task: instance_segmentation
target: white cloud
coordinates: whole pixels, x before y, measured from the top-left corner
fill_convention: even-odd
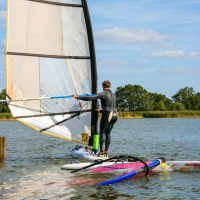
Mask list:
[[[175,67],[171,67],[159,69],[158,71],[162,73],[172,74],[175,75],[173,74],[184,75],[199,76],[200,72],[200,68],[196,67],[190,67],[179,66]]]
[[[113,28],[111,29],[107,29],[96,33],[95,36],[96,40],[102,42],[102,43],[120,45],[141,45],[144,47],[156,46],[165,47],[173,46],[174,45],[170,42],[168,42],[168,41],[170,37],[169,35],[160,33],[152,30],[137,30],[122,28]]]
[[[176,51],[171,51],[155,52],[151,53],[150,56],[155,57],[160,57],[175,58],[179,58],[183,57],[188,58],[200,58],[200,52],[186,52],[182,50],[178,50]]]
[[[188,56],[191,58],[200,58],[200,52],[188,52]]]
[[[3,39],[0,41],[0,53],[5,51],[5,47],[6,41],[7,40]]]
[[[0,11],[0,20],[5,20],[6,18],[6,11]]]
[[[160,44],[161,47],[166,48],[170,48],[175,46],[174,43],[170,42],[164,42]]]
[[[158,52],[154,52],[150,54],[150,56],[155,57],[175,57],[173,58],[177,57],[181,57],[185,56],[185,52],[181,50],[177,50],[179,51],[170,51]]]
[[[0,52],[0,90],[5,89],[5,72],[6,74],[5,65],[5,54],[2,52]]]
[[[140,62],[146,62],[143,60],[139,61],[133,60],[129,59],[131,60],[119,59],[101,59],[103,60],[98,60],[98,69],[101,70],[101,69],[108,70],[117,70],[121,71],[128,70],[141,70],[141,67],[139,65]]]

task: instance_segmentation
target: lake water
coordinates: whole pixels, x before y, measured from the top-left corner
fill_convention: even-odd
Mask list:
[[[173,200],[186,199],[200,199],[200,174],[197,172],[172,172],[162,173],[125,182],[110,186],[100,187],[93,186],[104,178],[100,175],[90,176],[86,174],[72,174],[66,171],[60,169],[61,166],[74,160],[70,154],[71,149],[77,144],[40,134],[16,121],[0,121],[0,135],[6,136],[7,147],[6,148],[6,159],[0,163],[0,199],[64,199],[103,200],[158,199],[169,199]],[[115,156],[119,154],[127,154],[148,160],[157,158],[163,156],[168,160],[200,160],[200,118],[180,119],[170,119],[119,119],[113,128],[111,146],[109,150],[109,156]]]

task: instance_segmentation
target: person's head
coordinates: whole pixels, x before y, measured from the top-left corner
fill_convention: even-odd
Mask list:
[[[110,89],[111,85],[110,81],[109,80],[105,80],[102,84],[103,89],[105,90]]]

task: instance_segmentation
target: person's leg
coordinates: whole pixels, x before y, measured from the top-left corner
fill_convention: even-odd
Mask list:
[[[100,136],[99,141],[100,139],[100,153],[103,153],[103,148],[104,136],[103,138],[104,134],[103,136],[104,132],[104,129],[105,123],[101,118],[100,125]]]
[[[111,139],[110,134],[114,124],[112,123],[107,122],[104,127],[104,132],[106,137],[105,144],[105,153],[107,154],[109,147]]]

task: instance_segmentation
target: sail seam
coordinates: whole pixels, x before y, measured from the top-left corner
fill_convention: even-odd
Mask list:
[[[13,52],[8,52],[5,54],[10,55],[24,56],[37,57],[43,57],[50,58],[65,59],[90,59],[90,57],[88,56],[60,56],[54,55],[38,54],[29,53]]]
[[[82,8],[84,6],[77,4],[62,3],[54,2],[42,0],[26,0],[29,1],[35,2],[48,4],[61,6],[74,7]]]

